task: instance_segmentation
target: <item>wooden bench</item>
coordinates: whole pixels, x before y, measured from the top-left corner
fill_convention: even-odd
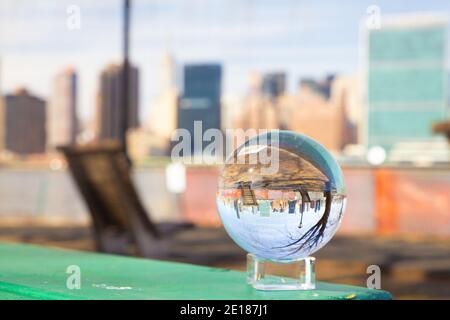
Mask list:
[[[223,229],[207,230],[196,228],[193,224],[184,222],[175,222],[157,223],[152,220],[151,215],[144,207],[132,180],[130,167],[127,159],[119,143],[115,141],[103,141],[98,143],[83,145],[75,145],[58,148],[65,154],[71,174],[88,208],[93,222],[94,237],[98,252],[127,255],[134,255],[169,260],[180,260],[203,264],[236,260],[236,254],[241,254],[241,250],[230,250],[229,245],[232,241],[224,233]]]

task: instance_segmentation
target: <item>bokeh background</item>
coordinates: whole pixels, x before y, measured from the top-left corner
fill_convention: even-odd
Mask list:
[[[366,286],[368,265],[378,264],[382,271],[382,288],[391,291],[398,298],[450,298],[450,212],[449,83],[449,24],[450,4],[443,1],[308,1],[194,0],[148,1],[136,0],[132,4],[128,148],[133,164],[133,178],[144,205],[155,221],[190,221],[203,228],[220,232],[222,227],[214,204],[221,158],[217,157],[217,165],[186,165],[183,170],[171,170],[171,136],[178,127],[193,132],[193,120],[202,121],[204,129],[285,129],[307,134],[321,143],[331,151],[343,168],[348,194],[348,207],[338,234],[318,255],[318,279]],[[93,251],[89,212],[69,174],[64,158],[55,148],[60,145],[89,143],[119,138],[121,91],[122,1],[65,1],[5,0],[0,3],[0,240],[37,243]],[[244,270],[244,253],[237,260],[220,262],[213,265]]]

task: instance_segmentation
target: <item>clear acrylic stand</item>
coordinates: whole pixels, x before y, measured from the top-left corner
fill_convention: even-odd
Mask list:
[[[315,273],[314,269],[315,261],[315,257],[309,257],[295,260],[285,261],[278,261],[263,259],[259,258],[252,254],[247,254],[247,282],[256,289],[261,290],[310,290],[315,289]]]

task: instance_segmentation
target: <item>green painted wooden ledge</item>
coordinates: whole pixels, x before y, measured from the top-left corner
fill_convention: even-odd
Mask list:
[[[391,295],[386,291],[318,282],[318,290],[302,291],[257,291],[245,283],[245,273],[235,271],[177,263],[93,253],[82,252],[19,244],[0,244],[0,299],[391,299]],[[71,275],[65,272],[70,265],[78,265],[81,271],[81,289],[67,289],[66,280]]]

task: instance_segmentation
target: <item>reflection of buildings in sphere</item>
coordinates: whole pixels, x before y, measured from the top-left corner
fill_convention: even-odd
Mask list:
[[[257,200],[259,206],[242,206],[242,200],[235,200],[241,209],[237,212],[233,205],[225,205],[218,200],[218,206],[224,226],[231,236],[242,248],[259,256],[274,259],[287,259],[291,257],[304,257],[319,249],[330,240],[339,224],[340,216],[343,211],[343,198],[335,198],[326,224],[320,224],[324,216],[324,206],[319,210],[313,209],[309,206],[305,206],[305,210],[302,214],[297,208],[296,213],[291,213],[287,210],[283,212],[276,212],[270,209],[270,200]],[[320,231],[318,225],[323,225],[324,229]],[[299,229],[299,220],[303,222]],[[299,209],[300,201],[296,201]]]
[[[235,241],[248,251],[262,257],[270,257],[276,259],[288,259],[293,256],[306,256],[317,250],[331,238],[338,226],[343,210],[344,196],[337,194],[333,179],[328,177],[318,166],[298,155],[286,150],[279,149],[279,160],[281,165],[275,174],[261,174],[261,164],[249,164],[248,159],[240,159],[236,156],[234,163],[226,163],[222,180],[223,184],[218,199],[222,203],[218,204],[225,227]],[[226,208],[220,209],[221,204]]]

